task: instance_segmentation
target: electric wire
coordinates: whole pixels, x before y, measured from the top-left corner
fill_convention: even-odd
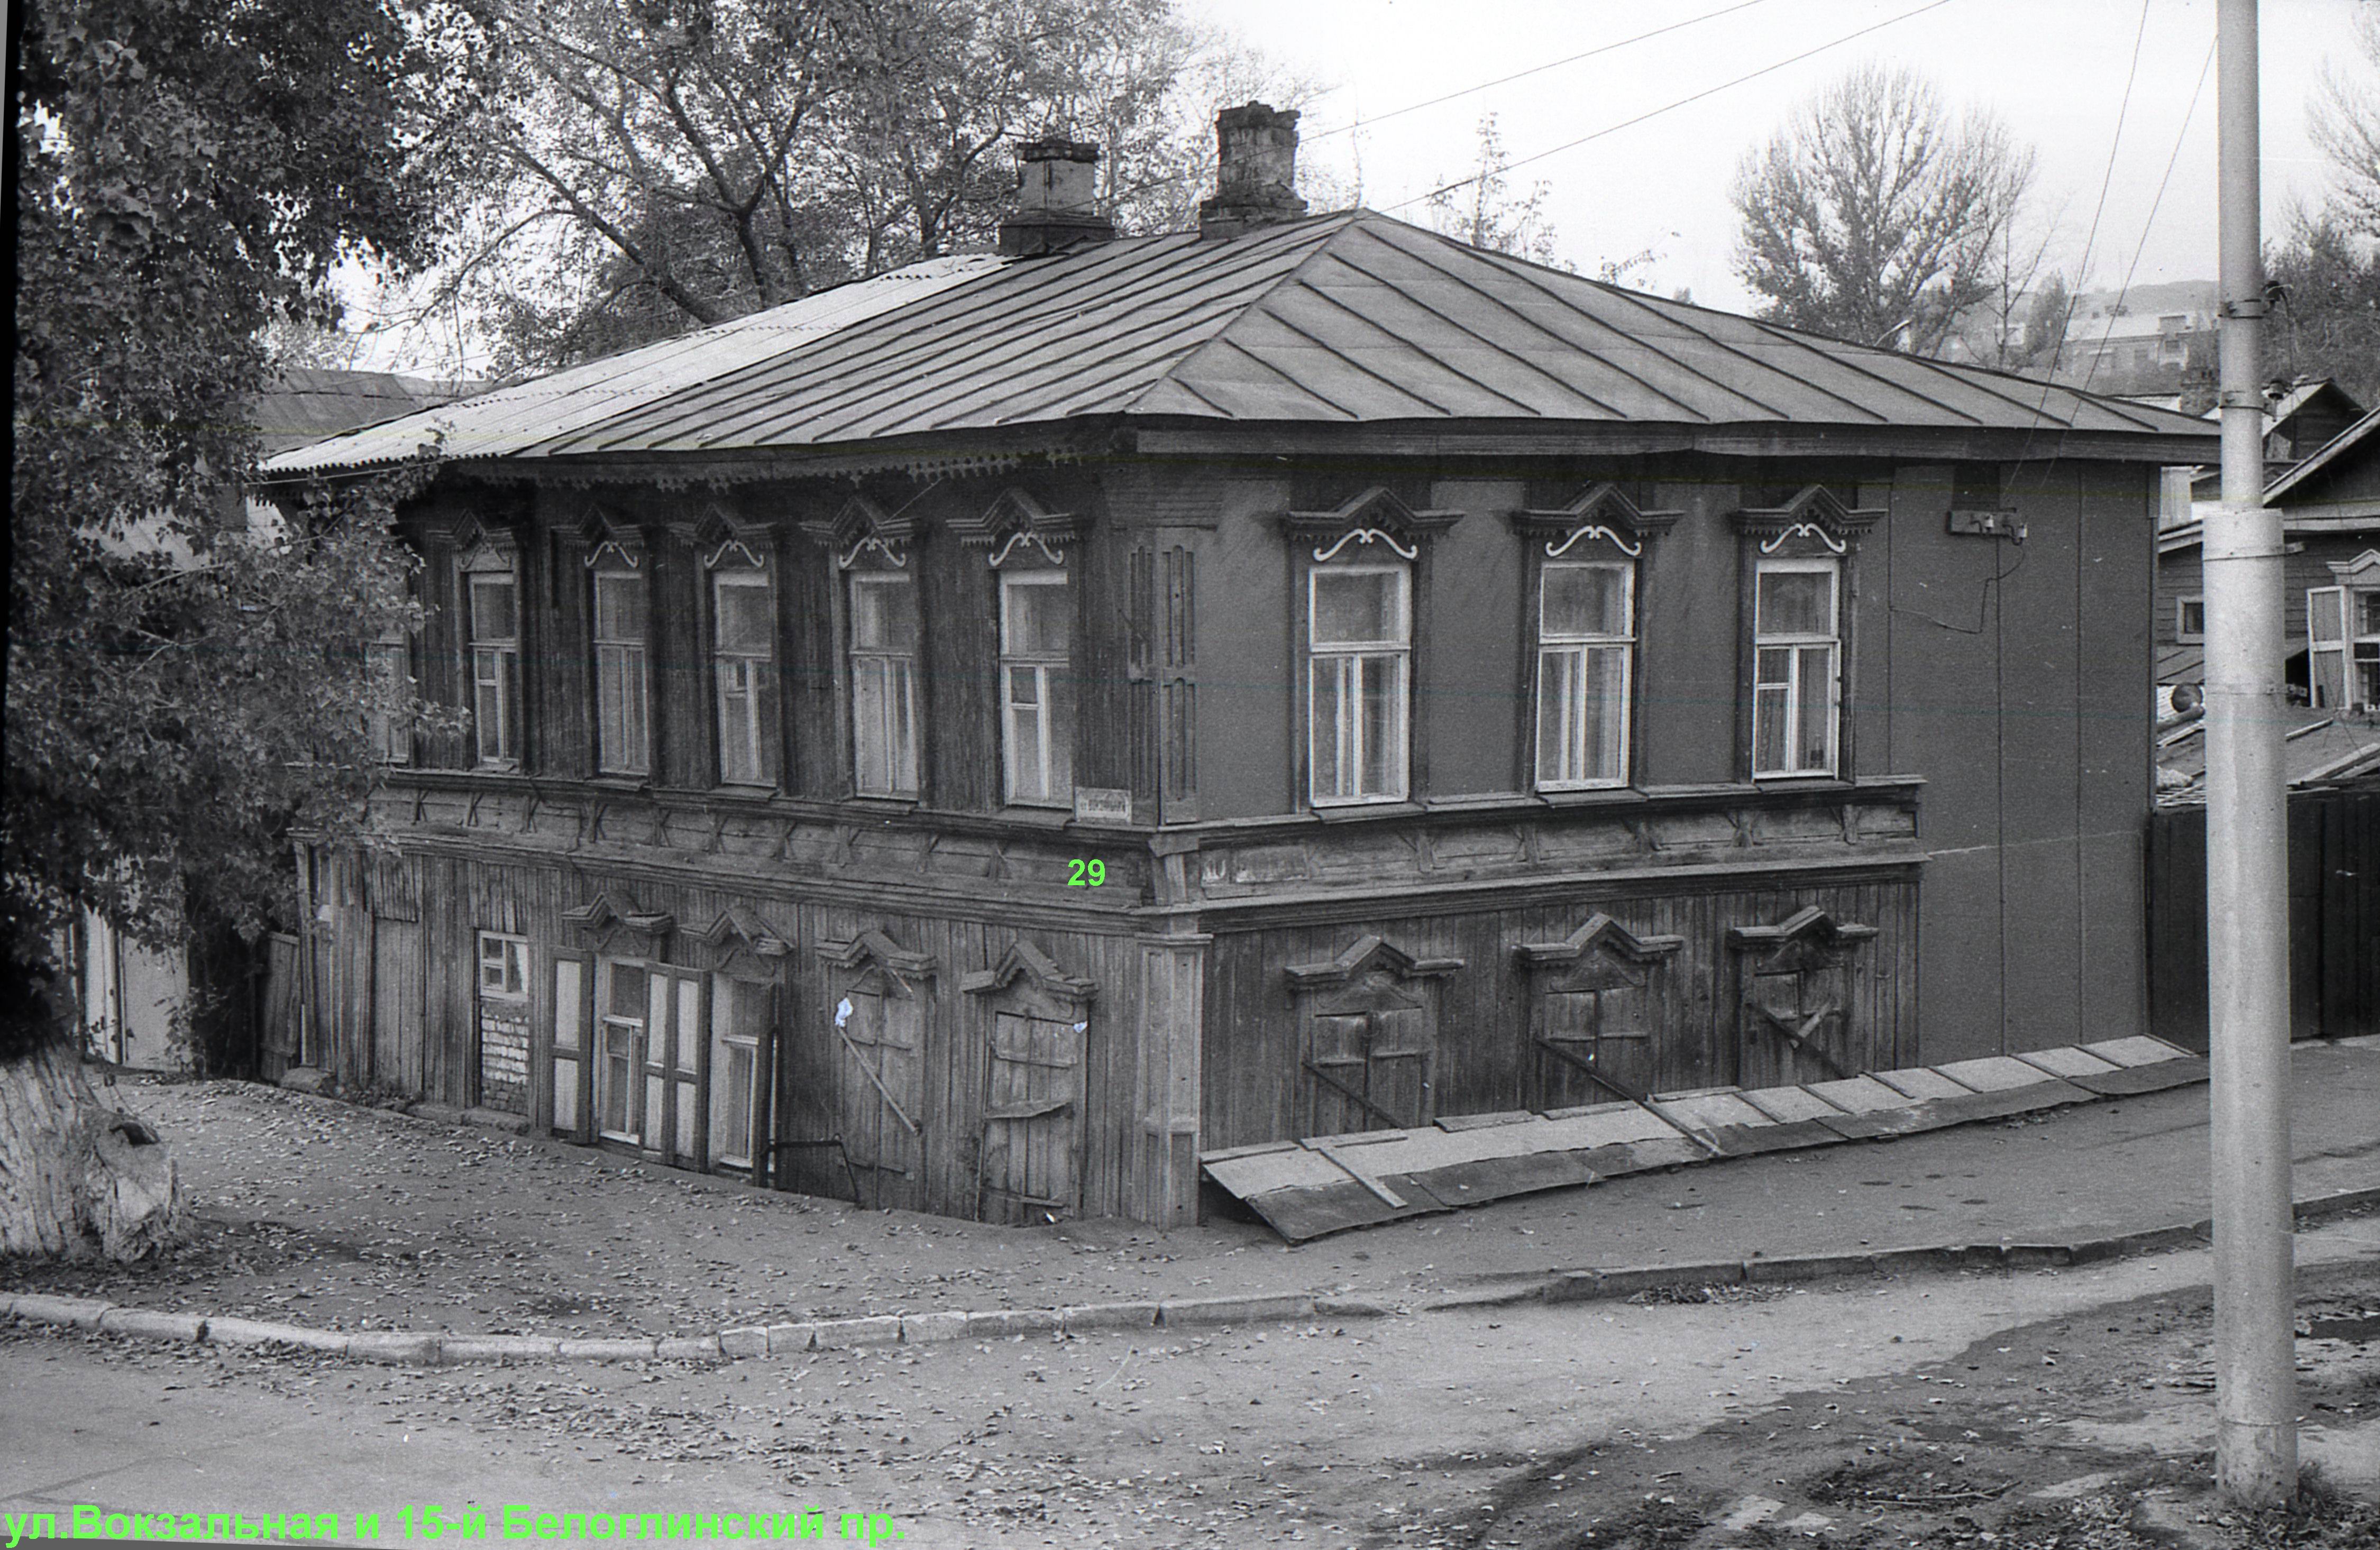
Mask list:
[[[1357,117],[1347,124],[1304,136],[1306,143],[1344,134],[1587,59],[1768,3],[1768,0],[1742,0],[1736,4],[1574,54],[1367,117]]]
[[[1421,203],[1609,136],[1689,105],[1952,3],[1949,0],[1933,1],[1705,90],[1579,138],[1509,162],[1385,207],[1383,212],[1390,212]]]

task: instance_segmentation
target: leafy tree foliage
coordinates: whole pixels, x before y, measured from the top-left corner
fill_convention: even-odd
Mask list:
[[[1235,91],[1269,91],[1287,106],[1305,92],[1223,38],[1182,20],[1170,0],[459,0],[485,36],[494,80],[480,127],[497,169],[469,216],[471,242],[436,301],[480,317],[499,340],[497,371],[508,376],[566,364],[782,303],[853,278],[988,242],[1014,191],[1007,141],[1057,132],[1100,145],[1104,198],[1126,231],[1185,224],[1211,154],[1211,111]]]
[[[1974,110],[1954,119],[1932,84],[1912,71],[1870,65],[1857,68],[1804,104],[1766,145],[1749,153],[1739,166],[1731,196],[1742,220],[1737,272],[1767,304],[1766,316],[1784,323],[1857,342],[1897,345],[1921,355],[1937,355],[1961,315],[2001,292],[2010,233],[2034,179],[2034,158],[1989,114]]]
[[[432,12],[387,0],[36,0],[25,21],[11,148],[18,176],[6,809],[0,820],[0,886],[15,991],[42,956],[42,941],[86,905],[141,942],[175,941],[188,908],[257,927],[269,911],[291,820],[335,826],[352,807],[369,769],[362,713],[394,692],[373,689],[357,636],[405,623],[404,561],[373,521],[374,496],[355,496],[271,544],[247,536],[241,490],[253,460],[247,417],[264,373],[266,324],[310,309],[341,256],[364,249],[402,266],[429,259],[441,234],[433,212],[457,169],[449,91],[468,67]],[[12,993],[5,1054],[40,1041],[45,1025]]]
[[[2317,216],[2301,219],[2268,260],[2268,279],[2280,287],[2282,305],[2272,313],[2265,338],[2266,374],[2285,380],[2328,377],[2365,406],[2380,405],[2380,259],[2374,258],[2371,239],[2351,230],[2337,207]]]
[[[1510,186],[1509,163],[1494,113],[1482,117],[1476,131],[1477,168],[1463,188],[1433,193],[1425,203],[1430,224],[1434,230],[1476,247],[1549,265],[1571,268],[1560,256],[1558,234],[1543,210],[1552,187],[1543,180],[1533,183],[1525,195],[1516,194]],[[1621,265],[1609,265],[1603,278],[1614,284],[1627,272]]]

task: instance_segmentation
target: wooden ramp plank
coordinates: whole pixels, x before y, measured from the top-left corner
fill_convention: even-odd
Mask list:
[[[2071,1077],[2073,1084],[2102,1096],[2130,1096],[2206,1083],[2209,1079],[2207,1061],[2195,1056],[2124,1068],[2095,1075]]]
[[[2045,1073],[2038,1068],[2010,1056],[1998,1056],[1946,1063],[1935,1068],[1940,1073],[1974,1091],[1995,1093],[2025,1087],[2045,1080]]]
[[[1909,1107],[1913,1101],[1909,1096],[1880,1082],[1871,1075],[1860,1075],[1846,1079],[1809,1084],[1807,1091],[1821,1097],[1845,1114],[1861,1114]]]
[[[2119,1066],[2131,1067],[2194,1058],[2190,1052],[2158,1038],[2144,1035],[2121,1039],[2087,1044],[2080,1047],[2090,1053]]]
[[[1592,1183],[1597,1177],[1575,1153],[1544,1152],[1517,1156],[1500,1157],[1458,1163],[1418,1173],[1396,1176],[1387,1181],[1393,1187],[1411,1193],[1424,1193],[1450,1207],[1470,1206],[1521,1194]]]
[[[2116,1063],[2102,1059],[2076,1047],[2058,1047],[2041,1050],[2019,1052],[2014,1058],[2050,1074],[2063,1078],[2102,1074],[2119,1068]]]

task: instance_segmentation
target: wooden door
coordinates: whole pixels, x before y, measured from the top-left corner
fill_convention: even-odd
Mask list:
[[[1856,1047],[1853,1012],[1854,965],[1841,957],[1797,944],[1766,963],[1744,963],[1737,1084],[1750,1089],[1837,1079],[1868,1068]]]
[[[835,1005],[837,1131],[853,1171],[857,1204],[873,1208],[922,1208],[925,1184],[920,1106],[923,1007],[917,994],[880,970],[871,969],[848,988]]]
[[[1084,1026],[1021,1011],[1002,1009],[993,1011],[980,1158],[978,1215],[985,1220],[1013,1223],[1050,1221],[1077,1214],[1080,1208],[1080,1160],[1082,1152]]]
[[[413,1097],[428,1096],[424,1087],[422,966],[420,950],[421,930],[418,923],[375,918],[373,923],[370,1013],[372,1081],[382,1089]]]
[[[1642,1099],[1661,1086],[1645,974],[1600,963],[1550,981],[1540,988],[1535,1033],[1536,1070],[1526,1107],[1542,1110],[1622,1099]]]
[[[1316,1000],[1307,1014],[1302,1135],[1314,1136],[1427,1125],[1435,1117],[1432,1084],[1435,1046],[1435,1019],[1427,990],[1401,987],[1384,975],[1375,974],[1340,995]]]
[[[701,1069],[706,1011],[705,975],[656,965],[649,971],[647,1023],[642,1055],[643,1091],[638,1132],[642,1148],[674,1166],[701,1168]]]

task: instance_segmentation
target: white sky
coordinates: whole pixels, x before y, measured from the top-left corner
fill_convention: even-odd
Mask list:
[[[2140,254],[2135,284],[2216,276],[2216,87],[2211,70],[2193,115],[2189,105],[2214,35],[2215,0],[2147,0],[2144,34],[2141,0],[1949,0],[1943,5],[1677,111],[1513,171],[1517,189],[1543,178],[1562,255],[1585,272],[1652,248],[1658,260],[1627,283],[1740,310],[1752,303],[1731,269],[1736,224],[1726,195],[1738,157],[1774,130],[1798,103],[1863,59],[1912,66],[1932,77],[1952,106],[1986,105],[2040,154],[2039,212],[2060,216],[2051,260],[2074,276],[2107,169],[2135,34],[2143,42],[2088,278],[2091,285],[2117,285]],[[1349,124],[1729,6],[1734,0],[1184,0],[1184,9],[1227,26],[1270,57],[1332,87],[1304,112],[1305,155],[1352,185]],[[1767,0],[1726,17],[1362,128],[1362,202],[1382,211],[1473,170],[1478,118],[1494,110],[1508,154],[1516,161],[1923,6],[1928,0]],[[2265,219],[2269,241],[2295,204],[2318,205],[2328,191],[2328,168],[2306,138],[2307,113],[2326,59],[2355,69],[2351,0],[2264,0],[2261,21]],[[2153,227],[2147,218],[2179,136],[2180,156]]]

